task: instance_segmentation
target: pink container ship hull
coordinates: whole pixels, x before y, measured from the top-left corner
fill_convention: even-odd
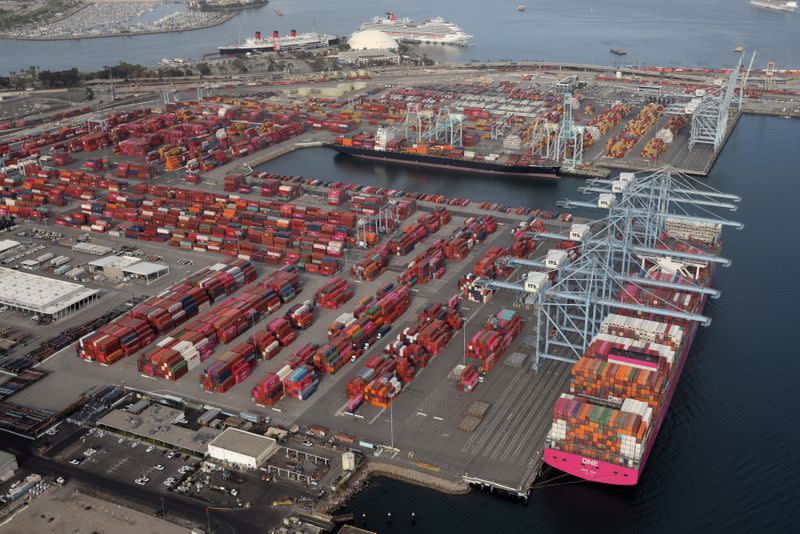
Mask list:
[[[633,486],[638,483],[667,412],[698,327],[698,323],[694,322],[689,329],[689,336],[683,345],[679,361],[675,370],[670,379],[663,404],[657,415],[648,438],[645,450],[638,468],[632,468],[587,457],[577,454],[563,452],[546,446],[543,452],[543,459],[545,463],[561,471],[586,480],[605,484]],[[705,296],[701,310],[705,305]]]

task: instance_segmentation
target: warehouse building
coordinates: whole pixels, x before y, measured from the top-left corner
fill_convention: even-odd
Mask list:
[[[25,313],[31,313],[52,318],[59,318],[78,309],[88,302],[98,298],[100,291],[95,289],[89,289],[82,285],[49,278],[0,267],[0,304]]]
[[[17,241],[11,240],[6,239],[4,240],[0,240],[0,254],[4,253],[17,247],[21,244]]]
[[[168,265],[139,260],[139,258],[128,256],[117,256],[111,255],[89,262],[87,265],[90,272],[94,274],[101,273],[108,279],[116,281],[121,281],[128,277],[148,283],[155,281],[169,273],[169,269]]]
[[[366,49],[362,50],[354,50],[338,53],[337,60],[340,65],[350,67],[358,67],[374,65],[383,65],[390,64],[399,65],[400,61],[400,55],[385,49]]]
[[[97,421],[97,426],[124,436],[133,437],[162,447],[176,449],[203,457],[208,454],[208,446],[221,432],[216,429],[205,426],[196,431],[179,424],[186,419],[182,410],[159,404],[152,404],[135,414],[125,410],[117,409],[112,410]]]
[[[88,262],[87,266],[90,273],[95,274],[101,273],[108,278],[112,280],[121,280],[124,278],[123,269],[139,262],[139,259],[131,256],[119,256],[111,255]]]
[[[168,265],[164,264],[145,261],[141,261],[123,269],[123,275],[149,284],[169,274],[169,269]]]
[[[233,428],[228,428],[208,444],[208,453],[211,458],[232,464],[253,469],[258,467],[277,450],[276,440],[271,438]]]

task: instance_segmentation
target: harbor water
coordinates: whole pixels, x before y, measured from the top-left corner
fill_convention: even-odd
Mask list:
[[[475,491],[466,496],[452,497],[385,479],[372,482],[348,507],[358,519],[366,512],[369,527],[385,532],[433,533],[626,532],[781,532],[793,530],[800,518],[796,505],[800,467],[794,456],[800,439],[795,413],[797,378],[800,374],[795,326],[800,290],[797,280],[799,255],[793,235],[796,224],[797,173],[796,140],[800,134],[800,121],[747,116],[743,116],[706,181],[721,190],[742,196],[741,208],[730,217],[745,223],[745,230],[726,233],[723,254],[732,259],[732,267],[719,269],[714,285],[723,292],[720,300],[710,301],[705,311],[714,321],[698,334],[639,487],[628,488],[603,487],[547,471],[550,484],[534,490],[527,505]],[[556,199],[575,196],[580,179],[564,179],[558,185],[396,168],[350,160],[324,148],[294,152],[261,167],[270,171],[345,181],[553,209]],[[390,528],[384,519],[389,511],[394,518]],[[416,512],[416,526],[411,526],[410,512]]]
[[[749,50],[758,50],[758,65],[774,60],[780,68],[800,67],[800,14],[779,13],[753,7],[745,0],[607,0],[600,2],[589,0],[551,0],[488,2],[466,2],[462,0],[410,0],[400,3],[393,0],[379,0],[366,3],[361,0],[337,0],[333,3],[314,0],[274,0],[265,6],[243,11],[223,24],[205,29],[164,34],[61,41],[0,40],[0,75],[34,65],[44,69],[61,69],[75,66],[83,70],[94,70],[123,61],[154,66],[166,57],[198,58],[261,30],[267,32],[277,29],[284,33],[293,28],[301,32],[313,30],[347,37],[362,22],[389,11],[420,21],[437,15],[453,21],[475,37],[468,48],[424,47],[423,52],[440,61],[526,59],[601,64],[687,66],[733,66],[738,58],[731,50],[740,44]],[[609,54],[611,47],[627,51],[628,56],[620,57]],[[519,3],[527,4],[526,13],[516,11]],[[174,3],[164,8],[175,12]]]

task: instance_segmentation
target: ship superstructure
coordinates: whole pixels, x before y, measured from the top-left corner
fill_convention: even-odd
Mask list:
[[[455,23],[447,21],[440,17],[436,17],[426,20],[422,23],[416,23],[410,18],[399,19],[393,12],[387,12],[385,17],[375,17],[370,21],[362,23],[358,30],[377,30],[387,34],[400,43],[415,44],[428,44],[466,46],[473,36],[467,33]]]
[[[797,9],[798,5],[796,1],[792,0],[751,0],[751,5],[762,8],[776,11],[787,12],[793,12]]]
[[[263,37],[260,31],[255,32],[254,36],[234,45],[220,46],[218,51],[224,55],[271,52],[277,52],[283,50],[303,50],[325,48],[339,41],[337,36],[313,32],[298,34],[293,28],[288,35],[281,36],[278,31],[274,30],[271,37]]]

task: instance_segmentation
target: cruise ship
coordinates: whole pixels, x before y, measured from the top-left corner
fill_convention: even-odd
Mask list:
[[[244,43],[239,43],[234,45],[220,46],[218,51],[222,55],[232,55],[254,53],[275,52],[283,50],[304,50],[327,47],[338,42],[338,37],[314,32],[299,34],[293,28],[289,35],[280,36],[278,30],[273,31],[272,37],[264,38],[260,31],[255,32],[254,37],[246,39]]]
[[[751,5],[772,10],[786,12],[794,12],[797,8],[798,5],[796,1],[790,0],[751,0]]]
[[[416,24],[411,18],[398,19],[394,12],[387,12],[385,18],[375,17],[371,21],[362,23],[359,30],[378,30],[394,38],[398,43],[447,45],[466,46],[473,36],[468,34],[456,24],[437,17],[427,20],[420,24]]]

